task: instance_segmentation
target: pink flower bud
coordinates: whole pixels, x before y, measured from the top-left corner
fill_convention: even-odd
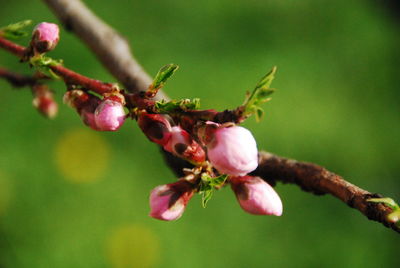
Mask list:
[[[283,208],[281,200],[278,195],[272,187],[259,177],[245,176],[243,177],[235,177],[230,179],[231,186],[242,209],[251,214],[260,215],[270,215],[281,216]]]
[[[171,136],[167,143],[163,147],[165,150],[194,163],[201,163],[205,161],[205,153],[202,147],[195,141],[191,138],[190,134],[178,126],[171,127]]]
[[[171,221],[180,218],[183,213],[188,202],[193,195],[193,187],[188,181],[184,180],[179,181],[174,183],[163,185],[158,186],[151,191],[150,198],[150,203],[151,211],[149,215],[154,218],[167,221]]]
[[[51,119],[55,117],[58,111],[58,105],[56,101],[54,99],[54,94],[46,85],[42,84],[36,84],[32,86],[32,92],[34,96],[32,104],[40,113],[46,117]]]
[[[156,114],[141,113],[138,118],[138,125],[149,140],[163,146],[168,142],[171,136],[171,126],[169,122],[164,115]]]
[[[207,148],[207,154],[209,159],[212,164],[220,173],[238,176],[242,176],[247,174],[256,169],[258,165],[258,154],[256,142],[250,131],[240,126],[232,126],[226,127],[213,123],[212,123],[207,126],[205,131],[202,132],[208,137],[201,137]]]
[[[75,89],[76,90],[70,90],[65,93],[63,99],[64,103],[65,103],[76,110],[80,116],[84,124],[88,126],[94,130],[100,131],[100,130],[95,121],[95,116],[94,114],[96,109],[100,104],[101,100],[100,99],[85,92],[84,91]]]
[[[86,109],[81,109],[80,114],[82,120],[84,124],[88,126],[94,130],[99,131],[101,130],[97,125],[95,121],[95,117],[94,113],[89,111]]]
[[[47,94],[43,95],[37,96],[33,99],[33,106],[37,108],[38,111],[46,117],[51,119],[55,117],[57,115],[58,109],[58,105],[56,101],[53,98],[52,94],[48,95]]]
[[[52,23],[42,22],[35,27],[33,32],[32,43],[31,43],[33,47],[36,51],[40,53],[44,53],[53,50],[56,46],[59,40],[59,30],[58,25]]]
[[[115,131],[119,129],[123,124],[125,120],[126,115],[122,104],[116,101],[108,99],[104,99],[96,109],[94,115],[95,123],[99,130],[106,131]]]

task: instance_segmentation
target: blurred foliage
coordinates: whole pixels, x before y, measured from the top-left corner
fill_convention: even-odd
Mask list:
[[[366,219],[359,213],[330,196],[318,197],[303,192],[295,185],[280,185],[276,187],[284,202],[284,215],[280,217],[257,217],[243,213],[229,188],[220,190],[206,209],[201,208],[200,195],[193,198],[182,218],[176,222],[160,222],[148,217],[148,193],[156,185],[172,182],[175,176],[164,164],[156,146],[148,142],[133,122],[127,122],[118,133],[93,133],[93,140],[85,141],[92,135],[70,108],[62,105],[58,118],[53,121],[42,118],[31,106],[31,94],[26,90],[13,90],[5,81],[0,81],[0,203],[0,267],[322,267],[398,267],[399,236],[392,231]],[[265,107],[265,119],[257,125],[252,118],[245,124],[256,136],[259,147],[284,156],[318,163],[342,175],[350,181],[371,191],[382,193],[396,200],[400,199],[399,165],[400,147],[399,89],[400,39],[399,21],[376,1],[279,0],[195,1],[120,0],[114,1],[86,0],[94,11],[122,33],[132,44],[135,56],[152,75],[164,64],[174,62],[180,65],[180,73],[164,87],[173,98],[201,98],[203,108],[226,109],[240,105],[245,91],[251,89],[260,77],[276,64],[278,70],[273,86],[278,89],[269,105]],[[115,81],[75,36],[63,30],[58,48],[48,56],[64,59],[66,66],[89,76],[111,82]],[[41,1],[0,1],[0,26],[26,19],[54,22],[58,21]],[[12,56],[0,50],[0,65],[27,73],[28,69]],[[96,169],[96,178],[71,177],[60,162],[73,166],[74,172]],[[52,84],[60,102],[64,88],[59,81]],[[20,43],[28,44],[28,38],[23,38]],[[78,139],[81,144],[71,144]]]

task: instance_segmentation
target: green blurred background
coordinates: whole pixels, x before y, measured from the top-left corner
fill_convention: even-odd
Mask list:
[[[255,217],[242,212],[229,188],[217,192],[205,210],[201,208],[199,195],[193,198],[182,218],[175,222],[161,222],[148,217],[148,193],[154,186],[174,181],[174,176],[164,163],[157,147],[146,140],[133,121],[128,121],[118,133],[98,133],[85,128],[73,110],[61,104],[58,118],[52,122],[43,118],[31,107],[31,93],[27,90],[14,90],[5,81],[0,81],[0,267],[313,267],[400,267],[399,252],[400,240],[398,234],[366,218],[331,196],[315,196],[301,191],[297,186],[279,184],[276,188],[284,203],[284,215],[280,217]],[[136,57],[152,75],[164,64],[174,62],[182,67],[165,88],[171,98],[201,97],[203,107],[222,109],[234,107],[242,102],[245,90],[251,89],[262,75],[276,64],[279,70],[272,86],[279,89],[266,107],[266,117],[260,124],[249,118],[245,125],[253,131],[260,148],[288,157],[320,164],[342,175],[356,185],[400,200],[399,162],[400,152],[400,72],[400,18],[378,1],[349,0],[245,0],[193,1],[121,0],[109,1],[91,0],[86,3],[102,18],[120,31],[131,43]],[[50,55],[65,60],[66,66],[89,76],[108,81],[115,81],[75,36],[63,30],[58,48]],[[0,1],[0,26],[26,19],[59,22],[41,1]],[[0,65],[29,74],[28,66],[19,64],[16,58],[0,50]],[[59,81],[52,84],[60,103],[64,87]],[[27,45],[28,38],[20,41]]]

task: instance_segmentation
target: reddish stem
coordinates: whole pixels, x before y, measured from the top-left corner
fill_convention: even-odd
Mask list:
[[[62,78],[66,84],[79,85],[85,89],[93,91],[99,94],[102,94],[113,91],[114,87],[111,83],[106,83],[98,80],[92,79],[77,73],[61,65],[50,66],[51,70]],[[238,123],[244,120],[237,114],[237,110],[218,112],[214,110],[199,110],[197,111],[193,111],[183,112],[184,116],[193,119],[190,121],[205,120],[215,121],[219,123],[230,122],[234,122]],[[154,106],[154,100],[147,99],[140,93],[126,94],[128,105],[132,107],[135,106],[141,109],[145,109],[151,112]],[[27,48],[17,44],[2,37],[0,37],[0,47],[8,51],[21,58],[24,57]]]
[[[62,77],[65,82],[65,83],[70,84],[79,85],[88,90],[94,91],[95,92],[101,94],[112,91],[114,86],[110,83],[106,83],[98,80],[92,79],[77,73],[61,65],[53,65],[55,66],[50,66],[51,70],[58,75]]]
[[[0,38],[0,47],[6,50],[19,57],[23,57],[26,48],[1,37]]]
[[[38,82],[38,78],[32,76],[28,76],[12,72],[6,69],[2,68],[0,68],[0,77],[4,78],[15,87],[18,87],[31,86],[37,83]]]
[[[102,94],[113,90],[113,85],[109,83],[105,83],[79,74],[61,65],[54,65],[49,68],[58,75],[62,77],[66,84],[74,84],[79,85],[85,88],[85,89],[93,91],[97,93]],[[23,57],[27,48],[23,46],[17,44],[2,37],[0,37],[0,47],[4,49],[21,58]]]

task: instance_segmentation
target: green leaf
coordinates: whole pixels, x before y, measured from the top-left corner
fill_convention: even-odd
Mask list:
[[[88,90],[87,92],[92,95],[102,100],[103,98],[104,100],[104,96],[98,93],[91,90]]]
[[[30,64],[36,68],[39,71],[50,77],[54,78],[55,79],[60,79],[60,77],[53,72],[50,67],[62,64],[62,60],[56,60],[46,56],[40,55],[39,56],[31,57],[29,60]]]
[[[204,175],[203,173],[202,176],[200,184],[199,194],[203,195],[202,196],[202,201],[201,201],[203,209],[204,207],[205,209],[208,202],[211,198],[213,194],[213,189],[208,182],[208,180]]]
[[[259,122],[260,122],[264,115],[264,111],[261,107],[257,107],[256,110],[255,117],[256,115],[256,121]]]
[[[273,67],[271,71],[264,76],[257,84],[255,88],[251,94],[247,94],[246,98],[242,106],[243,108],[243,116],[248,117],[255,113],[256,119],[258,121],[263,117],[263,111],[260,105],[270,100],[272,98],[268,97],[276,90],[269,87],[270,86],[274,78],[276,71],[276,67]]]
[[[206,208],[207,204],[211,198],[213,194],[213,189],[205,191],[202,194],[202,207],[205,208]]]
[[[212,187],[216,188],[216,187],[218,188],[222,186],[223,186],[223,185],[228,177],[228,175],[224,174],[222,175],[221,175],[217,177],[213,178],[209,178],[209,185]]]
[[[175,64],[169,64],[164,66],[159,70],[154,79],[148,90],[149,94],[156,93],[157,93],[158,90],[163,87],[168,79],[178,70],[179,66]]]
[[[176,100],[168,101],[163,100],[155,102],[155,112],[160,113],[165,113],[167,114],[177,112],[183,112],[191,110],[195,110],[200,108],[200,99],[196,98],[191,100],[189,99],[185,99],[177,101]]]
[[[33,23],[32,22],[32,20],[26,20],[12,24],[9,25],[2,28],[0,28],[0,36],[1,36],[7,39],[17,39],[28,35],[28,33],[22,29]]]
[[[223,186],[228,176],[229,175],[223,175],[216,177],[210,177],[207,173],[203,173],[201,177],[200,187],[199,192],[202,196],[202,205],[204,209],[211,198],[216,188],[217,189],[218,189]]]
[[[269,89],[270,85],[272,82],[274,78],[275,73],[276,73],[277,68],[278,67],[274,66],[269,73],[268,73],[261,79],[257,85],[256,84],[255,90],[264,89]]]
[[[367,200],[369,202],[379,203],[383,203],[394,210],[399,209],[399,206],[393,199],[389,198],[372,198]]]

